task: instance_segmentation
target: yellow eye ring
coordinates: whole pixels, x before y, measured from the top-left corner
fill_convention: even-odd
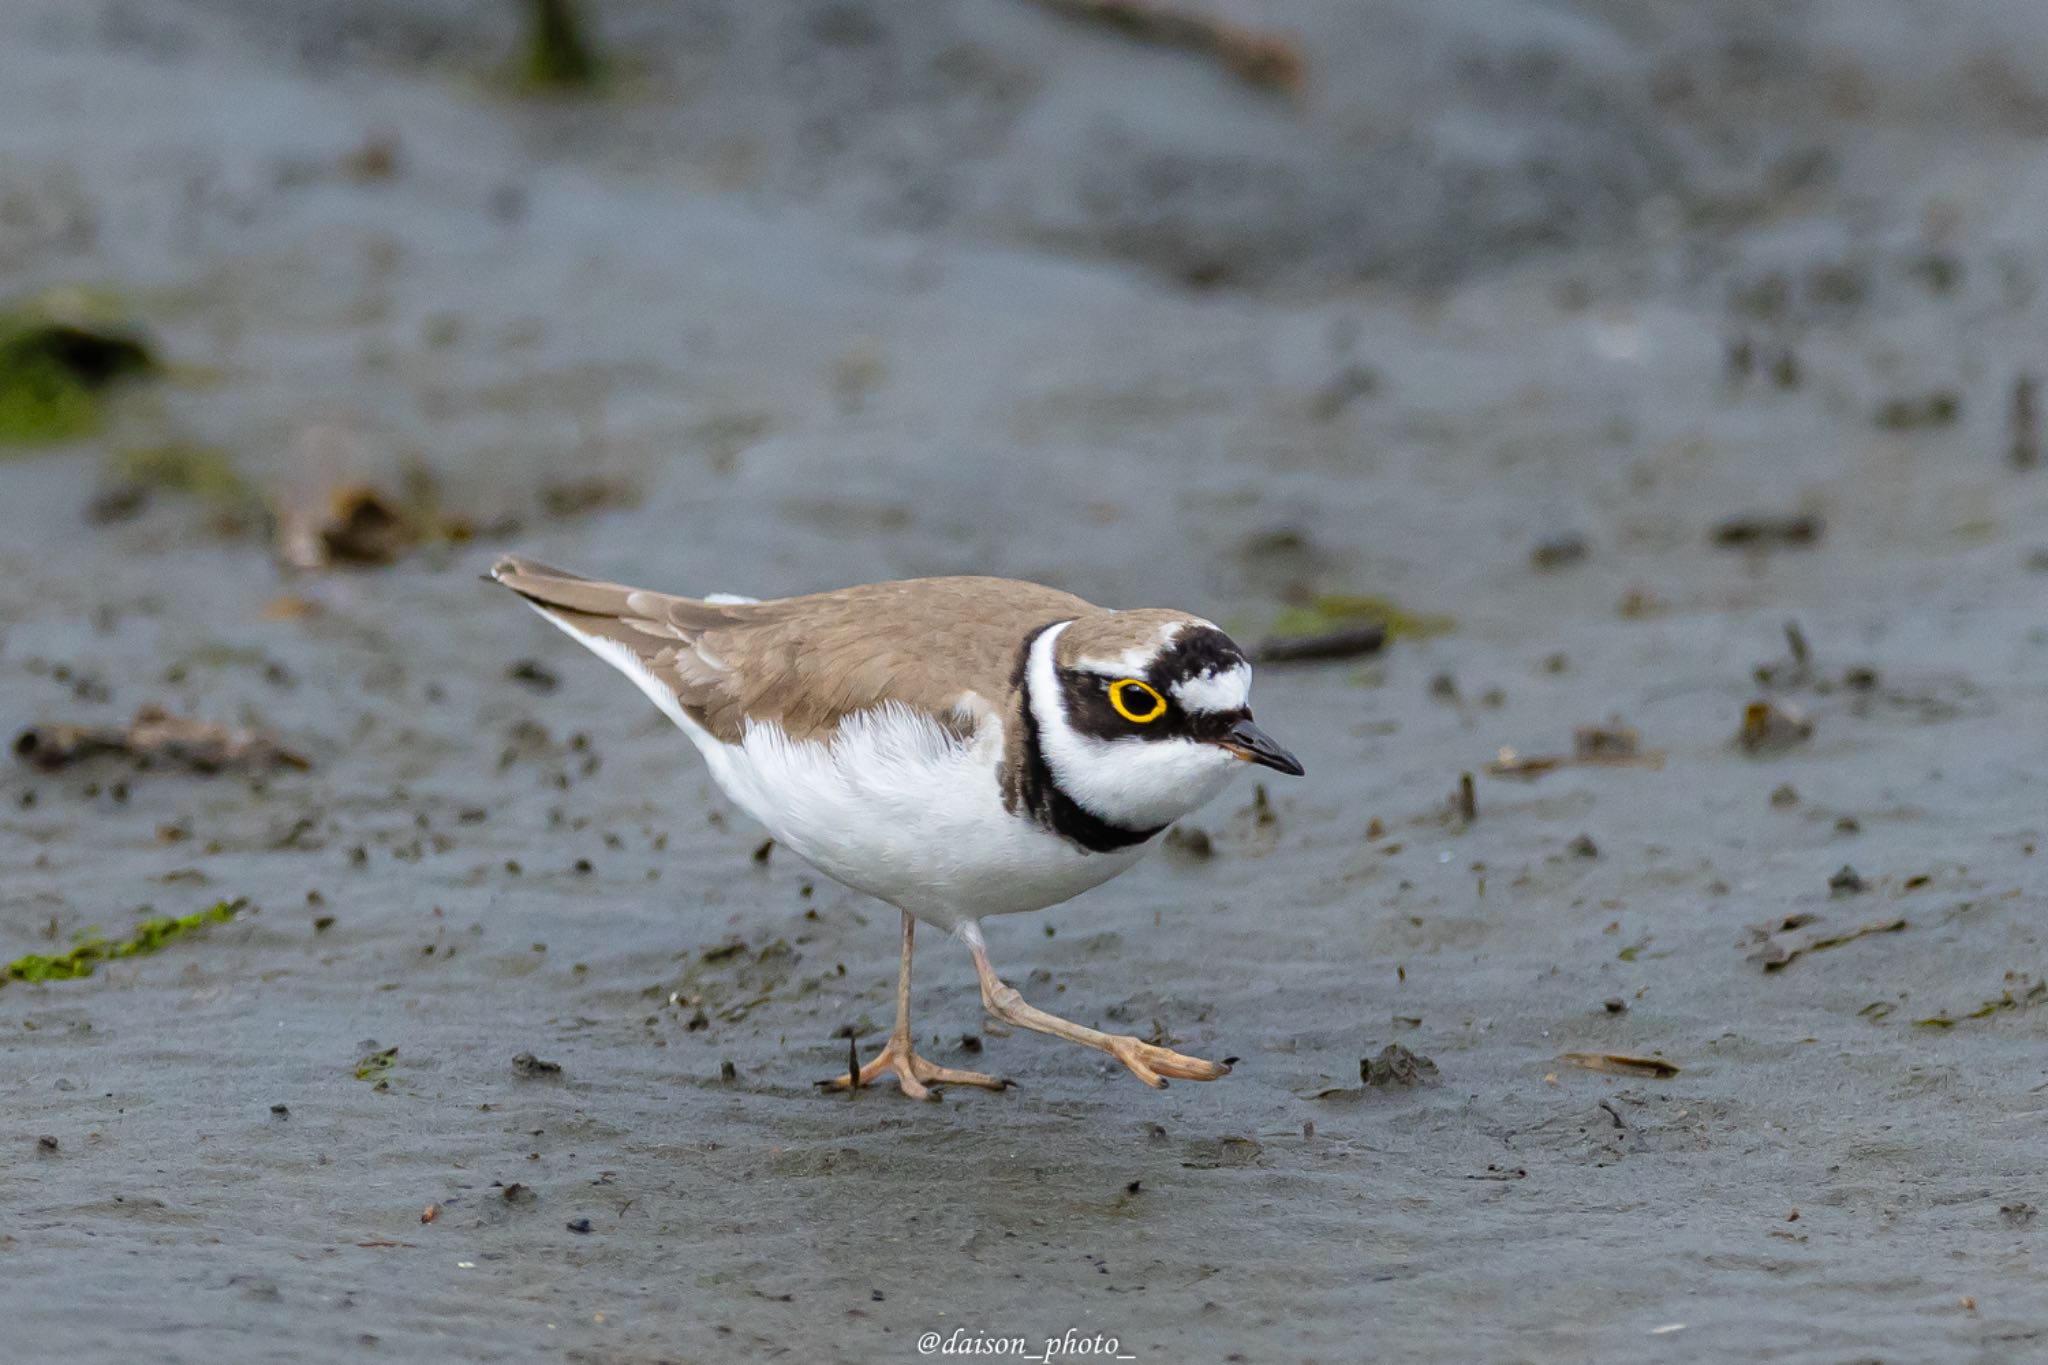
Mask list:
[[[1111,684],[1108,694],[1113,707],[1124,719],[1137,724],[1147,724],[1158,720],[1167,711],[1167,702],[1159,692],[1143,681],[1135,679],[1121,679]],[[1149,709],[1135,711],[1126,700],[1127,693],[1134,691],[1149,703]]]

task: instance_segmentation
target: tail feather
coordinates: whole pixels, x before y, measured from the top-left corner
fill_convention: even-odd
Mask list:
[[[637,590],[624,586],[590,579],[532,560],[504,554],[494,564],[488,577],[512,590],[536,605],[590,615],[620,617],[635,614],[629,602]]]
[[[631,678],[661,709],[696,738],[710,722],[706,710],[730,699],[733,681],[721,663],[699,651],[698,640],[706,631],[743,624],[759,607],[675,596],[587,578],[508,554],[500,557],[486,577],[517,592],[536,612]],[[725,739],[743,720],[736,711],[715,726]]]

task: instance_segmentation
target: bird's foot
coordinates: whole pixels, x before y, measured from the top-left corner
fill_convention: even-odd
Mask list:
[[[1170,1049],[1147,1043],[1133,1036],[1110,1036],[1104,1048],[1125,1065],[1138,1079],[1155,1088],[1165,1088],[1167,1078],[1200,1081],[1216,1080],[1230,1073],[1235,1057],[1219,1063],[1179,1053]]]
[[[894,1074],[901,1092],[913,1099],[930,1100],[938,1098],[933,1086],[965,1085],[1001,1091],[1009,1088],[1014,1082],[982,1073],[938,1066],[917,1055],[912,1049],[908,1039],[892,1037],[879,1054],[857,1070],[817,1082],[818,1087],[826,1091],[844,1091],[873,1084],[884,1073]]]

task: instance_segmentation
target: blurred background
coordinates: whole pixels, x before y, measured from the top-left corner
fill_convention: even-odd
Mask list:
[[[306,1359],[438,1359],[898,1358],[922,1328],[1118,1332],[1147,1359],[1351,1359],[1361,1314],[1402,1358],[1638,1359],[1659,1330],[1712,1355],[2018,1352],[2048,1306],[2028,1260],[2040,1161],[2038,918],[2048,344],[2048,7],[2016,0],[1385,0],[11,0],[0,14],[0,722],[17,738],[0,801],[0,1067],[22,1219],[0,1234],[0,1299],[30,1355],[244,1358],[289,1331]],[[1344,657],[1261,670],[1260,720],[1309,764],[1307,783],[1220,800],[1176,851],[1083,901],[994,931],[1028,996],[1249,1062],[1223,1084],[1155,1097],[1026,1037],[986,1042],[1023,1091],[924,1110],[809,1093],[886,1014],[894,951],[886,913],[771,852],[640,699],[474,577],[500,549],[663,590],[778,595],[888,577],[982,571],[1211,616],[1248,642],[1352,632]],[[982,1025],[964,958],[927,944],[918,1013],[950,1063]]]

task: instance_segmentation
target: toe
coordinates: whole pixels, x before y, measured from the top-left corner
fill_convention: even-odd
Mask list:
[[[1008,1089],[1012,1083],[1008,1080],[981,1073],[942,1067],[927,1063],[918,1059],[918,1078],[931,1083],[964,1085],[996,1090]]]
[[[1132,1047],[1119,1048],[1114,1054],[1139,1080],[1156,1089],[1166,1088],[1166,1082],[1141,1054],[1138,1049],[1142,1044]]]
[[[1220,1063],[1179,1053],[1168,1049],[1140,1043],[1142,1060],[1154,1074],[1175,1079],[1206,1081],[1218,1079],[1230,1073],[1232,1067],[1227,1063]]]

